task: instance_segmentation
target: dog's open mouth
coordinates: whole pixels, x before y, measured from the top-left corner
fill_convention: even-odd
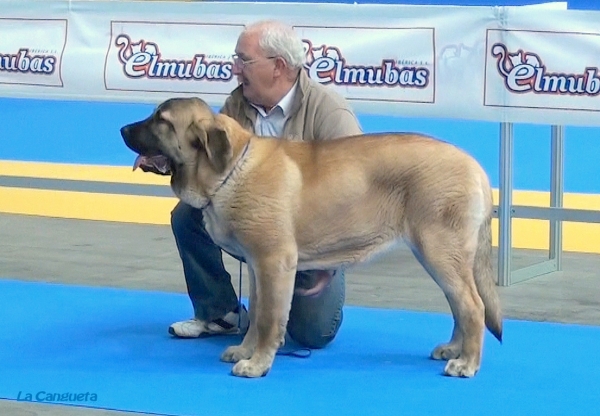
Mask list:
[[[138,155],[134,162],[133,169],[134,171],[140,167],[144,172],[151,172],[163,175],[170,175],[172,172],[171,164],[168,158],[162,155],[150,156]]]

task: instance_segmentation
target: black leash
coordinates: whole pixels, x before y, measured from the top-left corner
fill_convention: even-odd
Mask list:
[[[303,348],[294,349],[287,351],[281,350],[277,351],[276,355],[283,356],[288,356],[298,358],[309,358],[311,355],[312,351],[311,349],[306,347],[301,347]]]

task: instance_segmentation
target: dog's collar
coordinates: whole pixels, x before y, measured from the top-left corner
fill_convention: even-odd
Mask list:
[[[234,163],[232,168],[227,175],[223,180],[212,193],[205,204],[200,209],[204,209],[211,205],[213,199],[216,195],[224,186],[228,181],[234,172],[240,167],[239,165],[243,162],[250,145],[250,140],[248,140],[238,160]]]

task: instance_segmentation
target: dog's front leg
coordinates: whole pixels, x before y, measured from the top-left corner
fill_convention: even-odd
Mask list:
[[[293,255],[278,256],[265,259],[258,259],[255,266],[256,278],[256,301],[251,306],[251,328],[254,327],[256,332],[256,347],[250,359],[240,360],[233,368],[232,373],[237,376],[248,377],[259,377],[265,375],[270,370],[277,350],[283,344],[293,295],[297,260],[297,253]]]
[[[235,346],[231,346],[226,349],[221,356],[221,361],[236,363],[241,360],[248,359],[251,357],[255,350],[258,338],[256,322],[256,308],[255,306],[257,301],[256,290],[256,275],[251,265],[248,265],[249,279],[249,328],[241,344]]]

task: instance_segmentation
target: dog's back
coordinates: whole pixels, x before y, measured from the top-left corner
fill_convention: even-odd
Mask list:
[[[349,265],[363,261],[389,246],[402,237],[411,241],[415,232],[425,223],[454,222],[458,227],[471,226],[477,228],[491,212],[491,191],[486,173],[473,158],[453,145],[424,136],[413,134],[377,134],[319,142],[280,142],[276,144],[293,163],[288,165],[297,169],[301,178],[301,187],[296,216],[296,237],[299,250],[299,267],[303,269],[320,268],[335,264]],[[280,176],[281,171],[271,173]]]

